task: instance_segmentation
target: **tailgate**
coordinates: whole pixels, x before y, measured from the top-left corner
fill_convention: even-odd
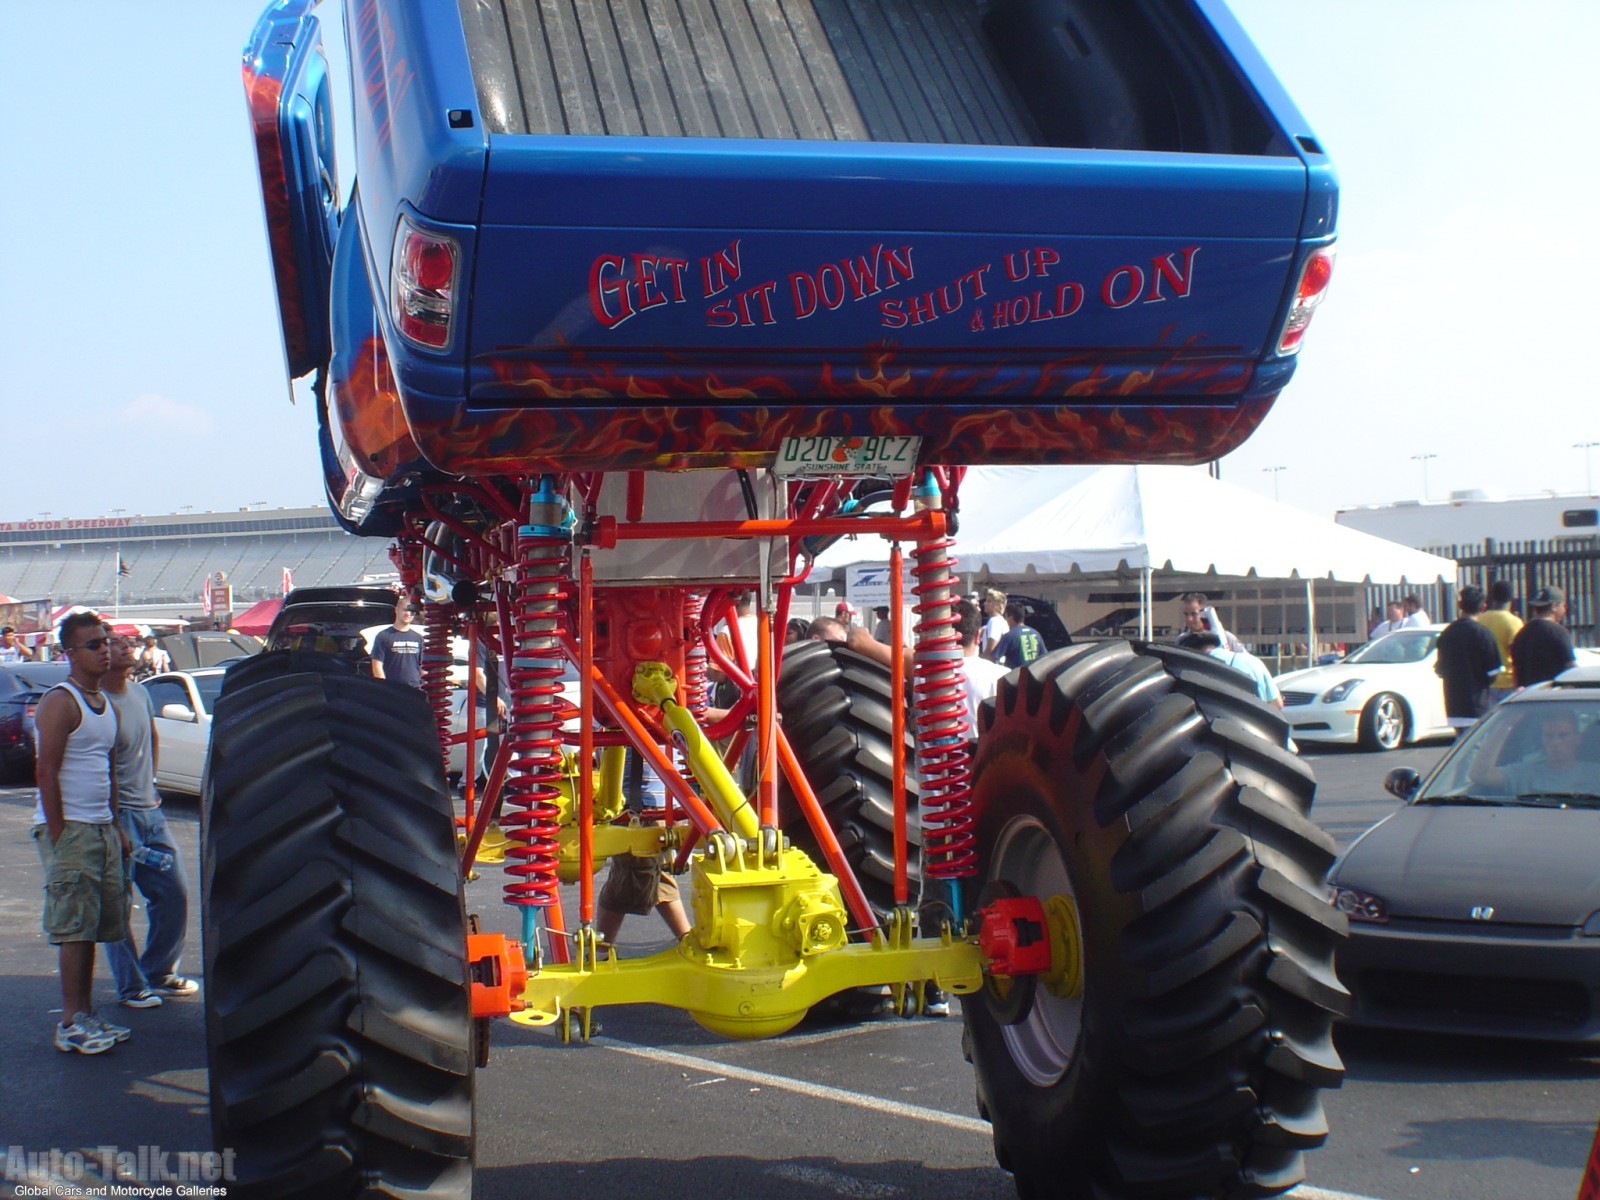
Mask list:
[[[1276,334],[1306,206],[1307,171],[1300,158],[949,146],[506,136],[492,139],[470,306],[470,398],[482,404],[526,399],[526,374],[550,369],[597,399],[630,394],[681,395],[734,384],[752,394],[804,395],[889,354],[906,379],[895,396],[954,394],[981,386],[985,394],[1062,392],[1112,371],[1125,393],[1169,390],[1162,380],[1204,362],[1218,390],[1241,390]]]

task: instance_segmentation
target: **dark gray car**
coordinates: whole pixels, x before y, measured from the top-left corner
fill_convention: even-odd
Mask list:
[[[38,701],[44,692],[67,677],[71,667],[63,662],[29,662],[0,665],[0,782],[32,780],[34,767],[35,743],[34,714]]]
[[[1353,1023],[1422,1030],[1572,1041],[1600,1041],[1600,668],[1572,669],[1551,684],[1522,691],[1494,709],[1451,749],[1425,781],[1404,767],[1389,774],[1388,787],[1410,803],[1356,839],[1328,873],[1331,899],[1350,916],[1351,939],[1339,954],[1339,973],[1354,994]]]

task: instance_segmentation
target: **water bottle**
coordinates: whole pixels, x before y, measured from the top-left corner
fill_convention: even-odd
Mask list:
[[[135,862],[143,864],[155,870],[164,872],[171,870],[175,862],[174,855],[147,844],[141,844],[134,851],[131,857]]]

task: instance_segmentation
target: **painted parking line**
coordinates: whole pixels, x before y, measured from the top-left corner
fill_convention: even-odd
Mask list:
[[[704,1074],[711,1078],[702,1082],[731,1079],[907,1118],[988,1137],[992,1129],[988,1122],[975,1118],[742,1067],[714,1060],[651,1047],[606,1039],[595,1043],[615,1052]],[[1285,1194],[1287,1200],[1378,1200],[1374,1197],[1308,1185],[1302,1185]],[[851,1180],[866,1186],[866,1191],[835,1187],[828,1188],[848,1196],[884,1195],[873,1190],[882,1185]]]
[[[849,1105],[982,1135],[987,1138],[990,1132],[988,1121],[942,1111],[741,1067],[718,1061],[640,1045],[608,1041],[602,1043],[607,1049],[667,1065]]]
[[[860,1178],[840,1171],[799,1164],[784,1163],[767,1168],[764,1173],[776,1178],[796,1181],[853,1200],[884,1200],[905,1194],[908,1189]]]

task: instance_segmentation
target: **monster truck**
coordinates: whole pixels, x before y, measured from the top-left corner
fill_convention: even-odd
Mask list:
[[[302,615],[301,641],[235,668],[214,716],[203,870],[207,1028],[213,1132],[235,1155],[230,1195],[469,1195],[473,1170],[473,1081],[497,1017],[587,1040],[599,1005],[666,1003],[730,1038],[781,1035],[827,996],[884,985],[912,1013],[933,984],[961,998],[980,1114],[992,1122],[997,1156],[1025,1197],[1265,1196],[1293,1187],[1326,1131],[1318,1093],[1341,1079],[1329,1025],[1346,1000],[1331,965],[1342,924],[1320,889],[1332,845],[1307,818],[1314,781],[1285,745],[1285,727],[1212,662],[1154,644],[1069,645],[1009,676],[969,731],[954,623],[954,525],[970,465],[1210,461],[1249,437],[1285,385],[1332,266],[1337,184],[1322,147],[1220,0],[347,0],[332,63],[311,0],[279,0],[262,16],[243,58],[288,375],[311,398],[330,507],[352,534],[385,538],[427,630],[422,693],[365,676],[316,641],[360,617]],[[809,546],[842,533],[882,535],[916,624],[883,666],[852,647],[780,644]],[[693,931],[662,954],[626,959],[594,935],[596,866],[617,854],[661,857],[687,876]],[[509,720],[483,782],[459,811],[442,777],[451,636],[503,667]],[[520,911],[521,938],[478,932],[462,884],[492,826],[506,832],[505,898]],[[656,820],[629,819],[618,786],[625,754],[640,756],[666,793]],[[576,707],[560,698],[567,669],[583,681]],[[735,596],[749,591],[755,619],[736,620]],[[707,701],[714,671],[731,702]]]

